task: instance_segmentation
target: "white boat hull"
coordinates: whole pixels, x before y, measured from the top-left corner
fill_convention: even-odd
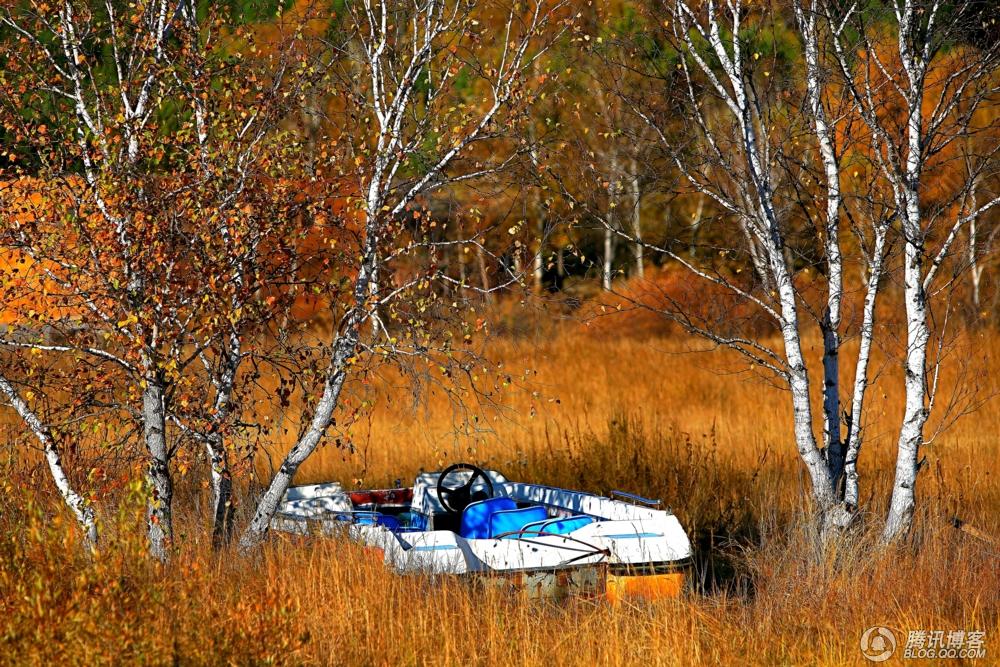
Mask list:
[[[676,517],[671,512],[581,492],[511,481],[494,471],[486,471],[491,479],[494,497],[506,497],[521,506],[544,507],[549,517],[590,517],[593,521],[566,534],[549,534],[527,531],[486,538],[466,538],[454,531],[434,527],[446,512],[435,495],[436,473],[424,474],[417,478],[406,510],[430,520],[426,530],[395,529],[382,525],[360,525],[352,519],[357,509],[349,493],[336,484],[302,486],[290,488],[271,527],[277,530],[303,534],[341,534],[383,552],[385,564],[401,573],[445,574],[492,573],[500,574],[557,572],[601,566],[619,575],[672,573],[688,563],[691,556],[691,543]],[[380,497],[391,497],[394,491],[379,491]],[[541,587],[545,578],[535,581]]]

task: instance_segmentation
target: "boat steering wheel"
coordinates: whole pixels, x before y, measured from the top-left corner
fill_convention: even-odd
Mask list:
[[[437,496],[443,507],[453,513],[461,513],[470,503],[494,497],[494,487],[487,473],[479,467],[466,463],[457,463],[448,467],[440,474],[437,484]],[[459,486],[446,485],[446,478],[458,471],[471,471],[472,475],[466,483]],[[478,480],[482,480],[488,488],[488,492],[480,489],[473,494],[472,488]]]

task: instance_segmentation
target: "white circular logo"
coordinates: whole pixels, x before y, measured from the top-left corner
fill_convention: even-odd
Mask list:
[[[882,662],[888,660],[896,650],[897,640],[892,630],[883,626],[874,626],[867,629],[861,636],[860,645],[862,653],[867,660],[874,662]]]

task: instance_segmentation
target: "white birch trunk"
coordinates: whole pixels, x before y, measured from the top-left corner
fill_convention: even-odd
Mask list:
[[[848,429],[844,476],[844,500],[849,511],[857,507],[859,502],[859,477],[857,469],[857,462],[862,444],[861,435],[864,401],[868,383],[868,374],[875,324],[875,307],[884,260],[883,257],[888,225],[877,228],[876,236],[866,288],[861,327],[859,334],[859,348],[853,388],[849,428]]]
[[[897,458],[890,506],[883,534],[885,541],[892,541],[903,537],[910,529],[914,512],[919,450],[923,440],[923,430],[928,416],[927,405],[926,362],[929,337],[926,296],[923,284],[923,244],[918,192],[916,186],[906,191],[904,230],[905,245],[904,254],[904,299],[907,324],[907,347],[905,363],[905,408],[897,446]],[[919,138],[916,147],[911,139],[911,151],[919,149]],[[918,106],[912,112],[913,117],[920,113]],[[919,116],[915,122],[919,132]],[[915,123],[911,118],[911,133]],[[910,178],[914,185],[919,181]]]
[[[807,368],[801,346],[795,290],[785,266],[782,253],[772,253],[772,266],[780,300],[782,320],[781,328],[788,370],[788,380],[792,397],[795,440],[799,454],[805,465],[810,476],[814,501],[825,522],[836,501],[832,482],[825,459],[817,446],[813,429],[810,399],[810,383]]]
[[[223,429],[231,414],[233,397],[242,356],[242,343],[237,330],[231,330],[228,342],[222,349],[222,371],[218,380],[217,393],[212,416],[213,427],[206,440],[206,448],[211,465],[212,487],[213,491],[212,520],[213,545],[218,546],[229,541],[232,526],[233,494],[232,476],[223,435]],[[242,286],[243,276],[241,272],[237,274],[237,282]]]
[[[891,501],[883,536],[889,542],[905,535],[910,530],[915,504],[915,490],[918,471],[919,449],[923,440],[923,429],[927,418],[926,395],[926,359],[929,336],[926,307],[926,298],[921,282],[921,252],[917,244],[907,241],[905,250],[904,293],[907,322],[907,351],[905,365],[905,409],[897,447],[897,457]]]
[[[332,356],[322,394],[316,405],[313,415],[304,433],[287,454],[258,503],[252,520],[240,539],[240,549],[245,552],[257,545],[263,540],[280,503],[301,464],[309,457],[318,445],[330,424],[346,379],[351,359],[356,351],[361,325],[371,308],[366,308],[370,291],[370,281],[375,269],[378,220],[375,216],[369,215],[361,266],[355,281],[353,292],[353,305],[332,345]]]
[[[978,261],[977,238],[977,225],[976,218],[974,217],[970,221],[968,254],[969,258],[970,274],[971,302],[978,316],[981,305],[981,284],[982,268]]]
[[[601,279],[602,289],[609,292],[612,288],[615,253],[615,237],[618,226],[614,221],[620,201],[620,183],[621,173],[619,160],[615,145],[611,145],[608,149],[608,159],[610,163],[610,183],[608,187],[608,214],[603,218],[604,226],[601,271]],[[598,99],[603,119],[607,124],[612,120],[611,111],[602,87],[598,87]],[[616,229],[611,229],[614,224]]]
[[[786,367],[785,375],[791,392],[796,447],[810,477],[813,497],[822,527],[826,527],[833,517],[836,499],[827,462],[817,445],[812,422],[809,375],[802,350],[796,291],[779,222],[774,208],[773,189],[766,147],[759,142],[757,122],[766,128],[752,91],[747,84],[739,40],[734,38],[730,50],[724,45],[719,17],[723,12],[711,2],[706,6],[708,25],[703,26],[695,20],[695,11],[683,0],[676,0],[678,26],[674,30],[687,46],[687,55],[692,58],[725,102],[737,125],[747,168],[744,181],[753,200],[752,208],[744,212],[740,221],[748,238],[749,249],[757,271],[765,283],[771,278],[777,298]],[[691,37],[692,28],[706,39],[719,62],[729,85],[725,86],[699,52]],[[740,29],[740,11],[731,13],[732,24],[724,30],[738,36]],[[692,98],[691,103],[697,106],[700,100]],[[758,249],[763,257],[754,255]],[[714,137],[708,139],[715,145]]]
[[[358,338],[358,324],[355,320],[338,337],[335,343],[330,373],[325,383],[323,392],[308,427],[303,435],[288,453],[259,502],[250,524],[240,539],[240,548],[245,551],[259,544],[267,533],[272,519],[298,468],[314,451],[332,420],[333,413],[339,402],[339,398],[347,376],[348,360],[354,354]]]
[[[602,288],[607,291],[611,290],[612,284],[612,277],[615,247],[613,231],[609,227],[605,227],[604,232],[602,266]]]
[[[750,168],[756,186],[761,218],[760,223],[767,226],[758,236],[767,254],[780,305],[782,338],[788,370],[788,380],[792,396],[795,437],[797,448],[811,478],[813,497],[824,524],[835,504],[835,496],[827,463],[817,445],[813,430],[808,369],[802,351],[796,292],[786,259],[784,243],[773,207],[770,183],[758,151],[756,131],[750,114],[742,77],[733,77],[738,107],[742,111],[741,124]]]
[[[633,237],[632,241],[634,264],[634,275],[640,279],[644,279],[644,249],[641,222],[641,185],[634,160],[630,177],[630,184],[633,203],[632,220],[632,233]]]
[[[973,178],[970,187],[969,196],[970,204],[969,209],[970,213],[969,228],[968,259],[970,270],[970,276],[971,302],[978,318],[981,302],[981,286],[982,267],[979,262],[978,236],[977,221],[978,216],[976,212],[978,205],[977,200],[978,178]]]
[[[915,493],[919,451],[923,438],[923,428],[927,418],[926,393],[926,359],[929,336],[923,273],[924,233],[922,226],[919,193],[922,162],[922,75],[912,60],[908,59],[904,41],[908,31],[905,21],[914,19],[911,13],[901,21],[899,42],[902,60],[910,79],[909,115],[907,129],[906,183],[900,190],[903,213],[904,261],[904,299],[907,324],[907,343],[904,386],[905,392],[905,408],[897,446],[897,459],[890,506],[883,534],[886,541],[898,539],[909,531],[915,506]]]
[[[963,227],[984,210],[1000,204],[1000,197],[955,219],[949,230],[935,230],[943,216],[925,217],[920,198],[923,168],[929,157],[954,141],[969,137],[970,124],[978,105],[989,99],[991,87],[979,85],[994,74],[1000,52],[993,46],[969,54],[972,59],[948,70],[941,79],[929,69],[948,45],[957,26],[948,21],[962,20],[961,13],[952,14],[945,3],[918,3],[907,0],[891,5],[896,25],[898,72],[887,71],[886,60],[874,63],[905,103],[908,115],[904,142],[899,142],[895,128],[881,120],[883,94],[868,75],[855,76],[854,47],[841,43],[841,34],[856,6],[849,8],[846,16],[834,18],[830,7],[825,6],[826,18],[831,27],[832,44],[839,72],[877,146],[874,155],[881,173],[892,188],[896,212],[901,221],[903,248],[903,292],[907,329],[904,384],[905,404],[897,445],[897,456],[890,505],[883,532],[885,542],[897,541],[909,532],[914,516],[920,449],[924,441],[924,430],[934,399],[928,387],[927,348],[930,338],[928,296],[937,271],[948,258],[951,247]],[[861,8],[850,29],[862,38],[862,47],[874,53],[873,41],[882,41],[883,33],[869,33]],[[967,162],[967,179],[992,169],[988,161],[994,159],[992,152],[974,164]],[[928,98],[934,103],[924,109],[924,97],[934,80],[946,82]],[[849,450],[855,446],[859,419],[852,418]],[[937,242],[937,250],[929,253],[928,242]]]
[[[794,4],[794,12],[803,39],[805,55],[807,95],[826,180],[825,250],[828,269],[827,288],[827,304],[821,324],[824,347],[823,361],[824,375],[823,398],[824,420],[823,441],[834,489],[839,491],[844,468],[845,455],[840,426],[840,386],[839,377],[841,310],[843,291],[843,264],[840,246],[839,229],[841,194],[839,167],[832,130],[829,126],[823,100],[819,54],[819,39],[817,21],[817,2],[813,0],[807,14],[798,0]]]
[[[62,465],[60,453],[48,429],[26,403],[11,383],[4,377],[0,375],[0,390],[42,446],[47,465],[53,480],[64,502],[74,515],[82,530],[86,543],[91,547],[96,546],[98,536],[94,509],[73,488]]]
[[[228,541],[231,533],[232,507],[233,494],[232,479],[224,439],[221,433],[216,432],[209,435],[206,444],[206,448],[211,467],[212,493],[212,534],[213,544],[217,547]]]
[[[164,401],[164,388],[157,379],[148,378],[142,393],[142,412],[143,434],[148,454],[147,471],[147,479],[150,489],[150,495],[147,511],[148,533],[151,555],[164,562],[168,559],[170,544],[173,536],[172,525],[172,508],[173,492],[172,481],[169,469],[170,452],[166,440],[166,419]]]
[[[890,506],[883,533],[883,539],[888,542],[902,538],[909,532],[915,507],[915,490],[919,466],[918,457],[928,413],[927,400],[926,363],[929,332],[924,276],[925,236],[919,198],[923,163],[923,88],[928,59],[926,53],[914,53],[909,41],[918,30],[914,6],[908,2],[899,16],[899,31],[898,40],[900,59],[908,78],[908,107],[905,182],[897,186],[897,203],[903,214],[904,262],[904,300],[907,325],[907,344],[905,364],[905,408],[897,446],[897,458]]]

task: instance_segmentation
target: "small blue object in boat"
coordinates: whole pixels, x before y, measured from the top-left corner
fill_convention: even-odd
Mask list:
[[[402,528],[408,531],[425,531],[427,528],[427,517],[419,512],[409,511],[400,513],[398,516]]]
[[[341,513],[335,516],[336,520],[350,522],[357,525],[370,525],[383,526],[393,531],[398,531],[401,527],[401,523],[396,517],[372,511],[359,511],[357,512],[347,512]]]

